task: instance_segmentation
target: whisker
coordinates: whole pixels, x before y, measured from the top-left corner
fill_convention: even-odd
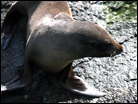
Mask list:
[[[115,55],[117,50],[116,50],[109,56],[111,57]]]

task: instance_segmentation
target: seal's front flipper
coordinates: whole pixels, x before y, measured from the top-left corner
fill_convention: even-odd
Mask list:
[[[74,75],[74,73],[72,69],[72,63],[70,64],[64,69],[62,74],[61,81],[62,86],[73,93],[81,95],[83,95],[95,97],[101,97],[105,95],[105,93],[99,91],[94,88],[93,89],[90,85],[80,78]]]
[[[18,2],[14,3],[8,11],[4,20],[3,25],[2,23],[1,34],[1,48],[2,50],[6,49],[14,33],[16,26],[19,21],[19,20],[25,15],[18,10],[18,5],[17,7]]]
[[[27,84],[25,81],[23,84],[23,78],[24,80],[23,76],[18,76],[9,82],[3,85],[1,85],[1,91],[8,91],[17,89],[25,87]]]
[[[24,69],[25,70],[22,70],[21,74],[17,77],[5,84],[1,85],[1,91],[8,91],[17,89],[22,88],[28,85],[32,80],[33,73],[33,69],[32,65],[28,62],[26,60],[26,63]]]
[[[11,35],[2,35],[1,44],[1,49],[3,50],[7,48],[8,44],[9,44],[11,39],[13,35],[14,34],[9,34]]]

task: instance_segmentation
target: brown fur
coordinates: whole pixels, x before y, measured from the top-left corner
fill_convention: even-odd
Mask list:
[[[26,45],[25,62],[24,69],[19,77],[1,87],[1,91],[5,91],[17,89],[27,86],[31,82],[32,78],[32,74],[34,66],[40,69],[51,72],[55,73],[63,71],[61,78],[61,83],[63,87],[74,93],[83,95],[100,97],[106,94],[95,90],[80,78],[74,75],[72,68],[72,62],[76,59],[87,57],[108,57],[116,55],[123,51],[122,46],[115,41],[110,35],[109,33],[95,24],[91,22],[85,21],[77,21],[73,19],[70,9],[66,1],[61,1],[19,1],[14,4],[10,9],[7,14],[2,27],[2,49],[6,49],[11,39],[16,27],[16,23],[19,21],[21,16],[27,16],[28,19],[26,29],[27,27],[27,32],[26,36],[27,40]]]

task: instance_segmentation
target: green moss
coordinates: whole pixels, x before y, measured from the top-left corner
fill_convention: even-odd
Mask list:
[[[106,8],[104,8],[104,11],[108,11],[106,22],[110,24],[110,23],[112,24],[114,22],[120,22],[124,21],[129,20],[134,23],[137,23],[137,1],[135,1],[130,4],[128,4],[122,1],[111,1],[113,2],[109,1],[111,2],[106,2],[105,4]],[[115,11],[114,7],[116,8],[117,7],[120,9],[116,10]]]

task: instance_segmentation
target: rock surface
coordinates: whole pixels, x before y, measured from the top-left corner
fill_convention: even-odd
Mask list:
[[[71,103],[137,103],[137,15],[130,15],[137,13],[137,3],[133,1],[128,2],[124,1],[109,1],[111,2],[105,1],[68,1],[74,18],[75,20],[92,21],[108,31],[118,42],[122,44],[124,50],[121,54],[114,57],[104,58],[93,58],[89,57],[77,60],[74,61],[73,66],[74,73],[88,82],[88,83],[101,91],[108,93],[105,97],[95,98],[83,96],[76,95],[69,92],[62,87],[59,82],[58,75],[40,71],[36,70],[33,82],[25,88],[19,90],[8,92],[3,92],[1,95],[1,102],[4,103],[64,103],[62,102]],[[24,16],[19,23],[12,41],[7,50],[1,51],[1,82],[3,83],[15,77],[20,69],[23,69],[24,60],[25,44],[25,37],[23,36],[24,32],[24,27],[26,19]],[[6,13],[8,9],[14,1],[1,1],[1,24],[4,19]]]

